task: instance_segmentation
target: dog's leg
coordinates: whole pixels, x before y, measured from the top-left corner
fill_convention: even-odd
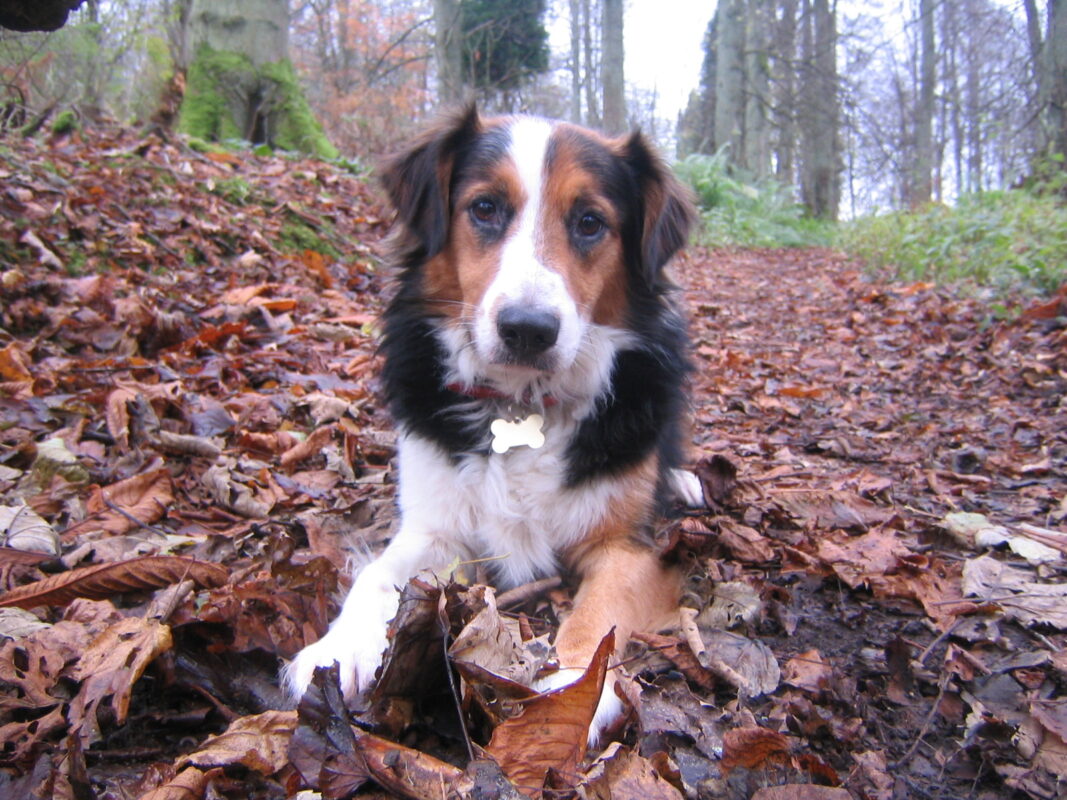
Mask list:
[[[339,663],[342,691],[348,698],[366,689],[373,680],[387,645],[387,625],[397,611],[400,587],[422,570],[440,568],[446,563],[441,560],[437,540],[431,535],[402,526],[395,538],[377,559],[366,565],[358,574],[345,600],[339,615],[322,638],[301,650],[283,670],[283,682],[292,697],[299,698],[309,685],[315,668]]]
[[[555,646],[561,665],[560,671],[550,676],[537,687],[542,691],[572,683],[587,668],[600,641],[614,627],[617,653],[622,653],[632,633],[664,627],[676,616],[682,576],[677,569],[663,565],[655,553],[625,544],[606,544],[584,554],[577,566],[581,575],[581,583],[575,598],[573,611],[560,627]],[[621,715],[623,706],[614,689],[614,674],[609,670],[602,696],[589,731],[589,745],[595,745],[603,731]]]

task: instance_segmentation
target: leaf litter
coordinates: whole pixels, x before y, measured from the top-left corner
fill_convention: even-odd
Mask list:
[[[677,264],[694,334],[693,461],[710,509],[660,523],[657,541],[690,575],[677,628],[639,636],[616,664],[607,643],[579,684],[539,696],[523,684],[553,667],[549,639],[570,606],[572,586],[550,581],[498,599],[469,564],[470,580],[417,580],[407,587],[379,681],[369,696],[346,708],[335,673],[323,669],[295,711],[277,688],[278,664],[324,632],[348,579],[346,565],[372,557],[392,532],[395,436],[376,396],[375,322],[389,285],[377,256],[388,216],[367,180],[322,162],[241,153],[217,160],[157,135],[90,131],[49,141],[7,140],[0,151],[7,182],[0,196],[0,722],[0,796],[106,798],[456,797],[822,799],[1061,797],[1067,786],[1067,620],[1063,616],[1067,542],[1067,327],[1037,304],[1011,322],[992,319],[986,304],[924,284],[882,284],[834,251],[690,251]],[[631,713],[606,748],[586,752],[584,730],[608,670]]]

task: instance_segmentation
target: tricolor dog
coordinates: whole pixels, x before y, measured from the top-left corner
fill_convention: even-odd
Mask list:
[[[437,124],[384,168],[384,184],[397,211],[398,291],[383,317],[383,392],[399,429],[399,531],[381,555],[359,572],[338,616],[324,637],[302,650],[285,670],[291,692],[302,693],[317,666],[338,662],[346,695],[368,688],[385,651],[387,623],[397,610],[398,588],[422,570],[441,570],[459,559],[486,559],[500,586],[513,586],[564,570],[578,581],[573,611],[561,625],[555,643],[562,669],[542,682],[542,688],[564,685],[581,675],[605,633],[614,628],[620,649],[633,632],[655,628],[676,613],[681,579],[649,546],[648,530],[665,496],[700,505],[700,485],[681,469],[688,364],[686,334],[662,270],[685,241],[695,215],[688,194],[639,133],[612,139],[573,125],[525,116],[482,118],[473,108]],[[609,679],[590,733],[592,739],[623,710]]]

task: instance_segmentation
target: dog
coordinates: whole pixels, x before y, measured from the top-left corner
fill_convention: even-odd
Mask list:
[[[499,584],[512,587],[565,569],[579,580],[572,613],[560,625],[555,644],[561,669],[534,687],[543,690],[571,683],[585,670],[602,638],[613,628],[620,649],[634,632],[653,629],[676,617],[681,583],[679,571],[660,562],[647,535],[664,497],[702,506],[701,489],[694,475],[680,469],[687,412],[687,335],[663,267],[685,243],[696,214],[689,194],[640,133],[613,139],[574,125],[527,116],[483,118],[474,107],[440,120],[383,169],[383,183],[397,213],[394,247],[398,286],[382,318],[383,394],[398,427],[399,530],[382,554],[359,572],[338,616],[324,636],[297,654],[284,673],[289,692],[300,697],[316,666],[338,663],[346,697],[367,689],[387,647],[386,627],[398,608],[398,589],[421,570],[441,570],[460,559],[486,559]],[[623,713],[610,674],[590,730],[590,742]]]

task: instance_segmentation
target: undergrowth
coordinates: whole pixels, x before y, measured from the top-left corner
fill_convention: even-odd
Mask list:
[[[704,225],[698,236],[700,243],[710,246],[768,247],[799,247],[828,245],[832,239],[833,224],[807,216],[804,208],[794,200],[791,190],[773,179],[751,180],[729,165],[724,151],[714,155],[692,154],[676,165],[676,173],[695,190]]]
[[[953,207],[935,204],[916,212],[893,212],[860,218],[840,225],[837,245],[875,269],[885,269],[906,280],[928,280],[943,284],[960,284],[992,289],[1001,294],[1053,292],[1067,280],[1067,209],[1055,195],[1019,190],[1006,190],[962,196]]]

